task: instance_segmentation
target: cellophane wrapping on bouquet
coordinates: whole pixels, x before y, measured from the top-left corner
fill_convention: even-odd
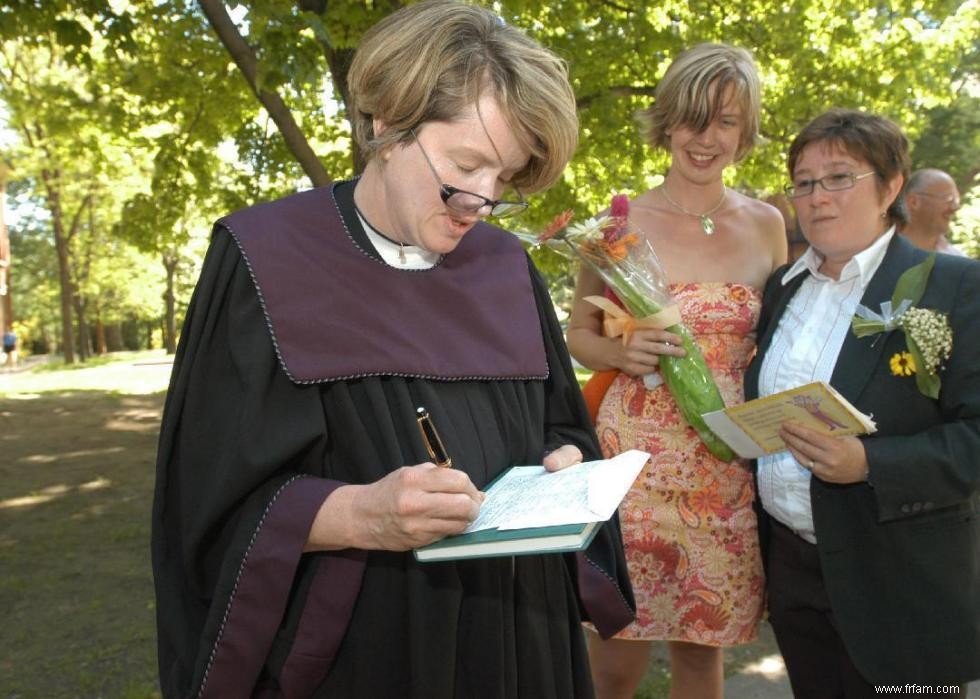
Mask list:
[[[702,414],[725,408],[723,399],[700,350],[687,329],[680,321],[680,315],[669,292],[663,267],[649,241],[639,232],[631,229],[628,217],[628,200],[625,195],[616,195],[609,215],[568,226],[572,213],[567,211],[556,218],[543,233],[534,240],[535,244],[545,244],[563,254],[585,262],[597,273],[622,303],[630,315],[619,318],[616,333],[622,332],[625,344],[636,329],[647,327],[662,328],[682,338],[685,356],[660,355],[659,364],[661,374],[681,413],[713,455],[727,462],[736,456],[728,445],[713,433],[703,420]]]

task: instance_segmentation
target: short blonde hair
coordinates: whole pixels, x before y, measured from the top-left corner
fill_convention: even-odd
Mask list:
[[[721,97],[730,85],[734,91],[733,96],[742,108],[742,128],[736,161],[748,154],[758,141],[760,115],[761,87],[756,66],[750,51],[725,44],[702,43],[683,52],[672,62],[663,78],[657,86],[653,104],[636,115],[642,134],[651,146],[670,150],[670,131],[679,126],[686,126],[698,132],[703,131],[722,110]]]
[[[453,0],[429,0],[400,9],[367,31],[357,50],[348,75],[354,137],[368,160],[393,144],[411,139],[410,131],[426,121],[452,121],[479,99],[483,90],[491,90],[518,139],[532,153],[528,165],[511,180],[521,191],[532,192],[545,188],[557,180],[577,146],[578,124],[575,101],[565,62],[490,11]],[[373,119],[384,121],[386,128],[383,134],[374,134]]]

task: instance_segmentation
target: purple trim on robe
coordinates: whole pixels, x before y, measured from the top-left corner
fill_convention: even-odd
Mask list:
[[[237,212],[217,222],[230,231],[242,252],[256,286],[282,367],[294,383],[309,383],[374,375],[394,375],[453,380],[472,379],[542,379],[549,371],[526,255],[515,236],[482,222],[473,227],[439,265],[427,270],[401,270],[385,264],[359,249],[345,227],[330,187],[325,186]]]
[[[591,622],[602,639],[608,639],[634,620],[635,614],[613,578],[592,561],[582,552],[576,552],[577,578],[580,599]]]
[[[294,576],[313,521],[323,501],[337,488],[344,484],[338,481],[311,477],[298,477],[288,482],[271,501],[253,536],[253,540],[244,558],[198,694],[201,699],[251,696],[256,681],[263,667],[284,614]],[[359,566],[353,564],[355,556],[347,556],[341,586],[345,589],[354,584],[358,585],[367,554],[363,554]]]
[[[309,697],[326,677],[346,632],[360,588],[367,551],[348,549],[323,555],[306,598],[302,616],[290,653],[283,666],[279,680],[284,697]]]

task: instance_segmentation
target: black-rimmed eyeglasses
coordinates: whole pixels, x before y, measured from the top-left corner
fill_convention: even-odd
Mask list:
[[[812,194],[818,183],[825,191],[832,192],[846,190],[854,187],[858,181],[875,174],[874,170],[863,174],[845,173],[833,173],[817,179],[806,179],[797,181],[785,187],[786,195],[792,198],[798,198]]]
[[[528,206],[519,190],[515,189],[521,201],[495,200],[443,183],[432,162],[414,131],[409,130],[418,145],[440,188],[440,197],[446,206],[457,212],[468,214],[479,213],[482,208],[489,207],[489,215],[498,218],[514,216],[523,212]]]

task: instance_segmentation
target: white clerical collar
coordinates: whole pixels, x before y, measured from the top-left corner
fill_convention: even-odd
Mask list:
[[[377,232],[365,219],[358,210],[357,212],[358,218],[370,242],[385,262],[390,266],[403,269],[428,269],[433,267],[439,262],[441,255],[416,246],[399,244]]]
[[[867,248],[853,256],[843,268],[838,281],[842,281],[856,276],[860,277],[861,287],[866,287],[882,262],[890,242],[895,232],[893,225]],[[809,271],[815,278],[827,280],[831,278],[819,271],[824,259],[811,245],[796,261],[782,277],[781,282],[784,286],[797,276],[805,271]]]

